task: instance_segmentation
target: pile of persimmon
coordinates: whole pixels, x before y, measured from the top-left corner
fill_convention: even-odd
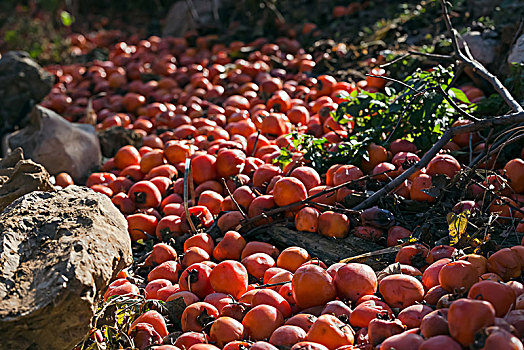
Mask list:
[[[183,302],[185,309],[177,321],[150,309],[132,322],[127,332],[139,349],[169,341],[169,333],[183,331],[172,343],[156,349],[271,349],[278,347],[317,349],[458,349],[471,346],[488,349],[522,348],[522,284],[516,280],[524,267],[524,248],[520,246],[500,250],[488,258],[478,255],[462,255],[449,245],[431,249],[419,244],[404,246],[397,254],[398,265],[377,276],[369,266],[355,263],[326,266],[300,247],[290,247],[281,251],[270,244],[256,241],[246,242],[239,232],[240,228],[268,224],[276,219],[292,221],[297,229],[339,239],[352,235],[393,246],[412,233],[397,223],[390,213],[377,207],[367,209],[355,220],[350,220],[346,209],[367,191],[370,182],[389,182],[421,159],[421,151],[411,142],[401,138],[386,145],[370,144],[367,148],[369,157],[358,164],[336,164],[324,174],[309,166],[300,149],[295,149],[290,132],[324,137],[332,151],[352,133],[351,124],[340,125],[331,114],[355,90],[381,91],[386,81],[372,76],[354,86],[328,75],[311,76],[316,61],[293,39],[279,38],[273,44],[261,39],[251,43],[211,44],[207,37],[199,38],[191,48],[185,39],[152,37],[146,40],[119,43],[110,48],[109,60],[50,68],[60,79],[44,103],[71,121],[82,121],[89,104],[97,114],[97,129],[119,126],[134,130],[143,136],[143,147],[123,146],[99,171],[90,175],[85,185],[108,196],[127,218],[132,241],[158,241],[144,263],[150,270],[143,285],[122,272],[105,293],[105,300],[116,295],[138,296],[142,289],[144,298]],[[453,210],[458,211],[484,209],[514,223],[516,232],[524,232],[522,209],[524,205],[524,162],[521,155],[501,165],[494,156],[481,164],[487,171],[481,183],[471,185]],[[437,175],[452,178],[464,168],[459,159],[442,152],[391,192],[413,201],[436,202],[431,193],[432,181]],[[477,153],[490,145],[481,144],[479,134],[456,135],[445,148],[451,151],[470,148]],[[190,160],[194,193],[190,193],[187,214],[183,205],[185,160]],[[471,102],[482,98],[481,91],[473,87],[462,87]],[[223,235],[216,242],[205,232],[215,224]],[[283,147],[294,155],[285,166],[278,162]],[[188,237],[179,252],[166,243]],[[65,173],[55,179],[63,187],[73,182]],[[485,201],[487,191],[496,195],[492,201]],[[386,74],[383,69],[373,69],[374,76]],[[103,342],[103,335],[99,334],[93,338]],[[468,123],[459,119],[454,126]],[[283,68],[273,68],[276,60]]]
[[[147,311],[135,319],[128,331],[140,350],[154,344],[164,344],[158,349],[274,349],[284,347],[295,349],[438,349],[478,348],[483,349],[523,349],[521,340],[524,330],[524,286],[518,281],[524,266],[524,247],[520,246],[500,250],[488,258],[476,254],[462,255],[451,246],[437,246],[430,250],[419,244],[402,247],[396,257],[396,263],[377,275],[368,265],[357,263],[336,263],[327,268],[323,262],[312,258],[304,248],[292,247],[280,251],[270,244],[256,241],[246,242],[238,232],[228,231],[216,245],[207,233],[198,234],[185,241],[186,254],[180,258],[172,247],[164,243],[155,244],[144,264],[155,267],[148,274],[144,298],[181,303],[186,307],[177,320],[154,310]],[[139,297],[139,287],[125,278],[123,273],[109,286],[104,299],[120,295]],[[189,252],[200,251],[208,257],[200,259],[187,258]],[[182,333],[173,339],[169,334],[180,329]]]

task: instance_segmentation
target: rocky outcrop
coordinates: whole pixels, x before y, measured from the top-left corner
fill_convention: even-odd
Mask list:
[[[107,197],[84,187],[70,186],[63,190],[52,192],[32,192],[15,201],[0,214],[0,302],[0,317],[1,349],[70,349],[81,340],[88,330],[98,301],[112,278],[122,269],[132,262],[131,245],[125,218],[112,204]]]
[[[0,210],[2,210],[18,198],[28,193],[35,191],[54,191],[54,188],[49,178],[49,174],[44,167],[29,160],[25,160],[21,149],[17,148],[0,161]]]
[[[63,172],[70,174],[76,182],[82,182],[85,176],[100,165],[101,155],[99,142],[95,129],[92,125],[71,123],[53,111],[41,106],[35,106],[30,115],[30,123],[24,128],[6,136],[8,148],[13,149],[19,147],[23,149],[26,157],[42,165],[53,175]]]
[[[28,53],[19,51],[13,51],[5,54],[0,60],[0,107],[0,135],[13,130],[18,126],[22,124],[24,119],[34,105],[40,102],[50,91],[55,81],[55,77],[44,70],[34,61],[30,58]]]

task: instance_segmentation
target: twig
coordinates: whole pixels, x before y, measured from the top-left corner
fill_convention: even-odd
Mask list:
[[[227,181],[224,179],[226,178],[222,178],[223,183],[226,190],[229,196],[230,197],[237,208],[238,210],[244,218],[245,219],[247,219],[247,215],[244,212],[241,207],[235,199],[232,194],[227,184]]]
[[[431,58],[439,60],[454,60],[453,56],[437,54],[429,53],[414,51],[408,51],[410,55],[416,55]]]
[[[419,93],[420,91],[405,83],[399,80],[389,77],[385,76],[381,76],[369,74],[365,74],[366,76],[383,79],[389,81],[391,81],[397,83],[414,92]]]
[[[380,68],[384,68],[394,64],[410,56],[411,54],[411,52],[406,53],[408,54],[404,54],[396,58],[389,62],[387,62],[381,65],[379,65]]]
[[[184,209],[192,234],[197,233],[197,230],[192,220],[189,210],[188,199],[190,190],[194,201],[193,181],[192,176],[192,172],[191,159],[187,158],[185,163],[184,180]]]

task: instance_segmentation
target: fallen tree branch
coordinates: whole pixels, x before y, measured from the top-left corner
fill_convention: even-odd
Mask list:
[[[362,210],[374,204],[384,195],[385,195],[395,188],[417,171],[425,167],[442,148],[456,135],[478,131],[500,125],[514,124],[524,122],[524,111],[511,114],[482,120],[469,124],[448,129],[441,137],[420,160],[392,181],[376,192],[371,196],[352,209],[355,210]]]

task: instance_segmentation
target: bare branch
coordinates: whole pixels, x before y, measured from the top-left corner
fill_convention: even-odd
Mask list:
[[[460,49],[458,42],[458,37],[462,41],[464,40],[456,30],[452,26],[447,5],[445,0],[440,0],[442,6],[445,23],[447,28],[451,35],[452,42],[457,58],[465,64],[473,69],[473,71],[489,82],[497,92],[506,102],[514,112],[519,112],[524,111],[524,109],[515,99],[507,89],[500,81],[497,77],[492,74],[479,62],[473,58],[470,58],[471,54],[467,45],[464,45],[465,55]]]

